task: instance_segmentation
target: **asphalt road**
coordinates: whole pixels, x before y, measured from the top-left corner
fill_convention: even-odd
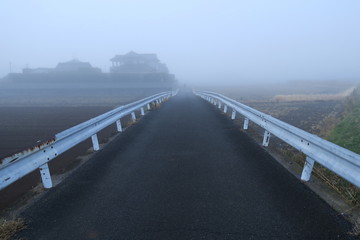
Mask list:
[[[351,225],[340,216],[315,194],[288,172],[251,139],[239,130],[230,120],[211,105],[189,93],[184,92],[161,106],[161,108],[148,114],[137,124],[131,127],[109,144],[58,186],[48,191],[45,196],[23,214],[29,228],[18,235],[27,239],[270,239],[353,239],[346,233],[351,230]]]

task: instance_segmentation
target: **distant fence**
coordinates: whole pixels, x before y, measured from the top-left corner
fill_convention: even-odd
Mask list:
[[[118,133],[122,131],[121,118],[127,115],[131,114],[133,122],[136,118],[135,111],[139,110],[142,116],[145,114],[145,106],[149,111],[152,103],[159,104],[166,99],[176,94],[176,92],[163,92],[117,108],[66,130],[55,135],[52,139],[33,147],[0,160],[0,190],[4,188],[33,171],[39,169],[43,184],[45,188],[52,188],[52,183],[51,176],[49,171],[48,162],[83,141],[91,137],[94,151],[100,150],[97,136],[97,132],[114,123],[116,123]]]
[[[235,119],[236,113],[240,114],[245,117],[243,129],[247,129],[250,120],[265,129],[263,140],[263,146],[268,146],[270,140],[271,134],[276,136],[306,155],[306,160],[300,180],[309,181],[313,167],[315,161],[357,186],[360,187],[360,155],[339,146],[307,132],[279,120],[269,115],[263,113],[222,95],[221,94],[205,91],[195,91],[194,93],[199,96],[220,108],[224,107],[225,114],[230,107],[232,110],[232,119]]]

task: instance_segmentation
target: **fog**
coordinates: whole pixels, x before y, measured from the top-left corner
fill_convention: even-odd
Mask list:
[[[33,0],[24,1],[14,0],[2,0],[0,4],[0,19],[1,29],[0,78],[11,72],[21,72],[22,68],[54,67],[58,63],[76,58],[108,72],[110,65],[109,59],[118,54],[124,54],[132,50],[139,53],[156,53],[161,61],[166,63],[171,73],[175,74],[180,82],[191,84],[211,83],[216,84],[248,82],[265,82],[303,80],[322,80],[357,81],[360,77],[360,4],[358,0],[339,1],[331,0],[274,1],[262,0],[240,1],[236,0],[206,1],[149,1],[145,0],[129,1],[104,0],[100,1],[83,0],[71,1],[67,0],[57,1]]]

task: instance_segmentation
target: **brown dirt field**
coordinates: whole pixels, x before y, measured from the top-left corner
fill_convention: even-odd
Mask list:
[[[38,140],[44,141],[52,138],[55,134],[75,125],[113,109],[110,107],[0,107],[0,158],[4,157],[35,145]]]
[[[240,102],[259,101],[264,102],[262,101],[274,100],[274,97],[279,95],[292,96],[292,101],[295,100],[294,96],[302,96],[302,100],[311,100],[310,96],[317,96],[318,98],[312,100],[325,100],[324,96],[341,96],[348,90],[359,84],[358,82],[334,81],[304,81],[278,82],[253,83],[244,81],[237,84],[227,86],[225,85],[211,85],[195,86],[195,89],[213,91],[222,94]],[[323,97],[319,99],[319,95]],[[333,98],[326,100],[334,100]]]
[[[272,115],[272,116],[301,129],[319,136],[324,137],[325,120],[331,117],[335,118],[339,118],[343,111],[341,101],[300,101],[296,102],[254,102],[244,103],[251,107],[265,113]]]
[[[83,88],[67,88],[59,89],[53,88],[49,89],[41,88],[28,89],[24,88],[20,88],[4,89],[0,88],[0,107],[13,107],[58,106],[62,107],[66,106],[70,107],[77,106],[114,106],[131,102],[161,92],[170,90],[162,88],[137,89],[101,88],[97,89]]]

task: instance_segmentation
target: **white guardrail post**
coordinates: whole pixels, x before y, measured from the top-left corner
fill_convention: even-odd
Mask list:
[[[245,118],[244,121],[243,129],[246,130],[248,129],[249,121],[249,119]]]
[[[263,142],[262,145],[266,147],[269,145],[271,135],[269,131],[265,130],[263,138]]]
[[[249,121],[253,122],[261,127],[265,130],[262,144],[266,147],[269,143],[271,135],[276,136],[296,149],[302,152],[307,156],[301,176],[301,181],[309,181],[315,161],[348,181],[358,187],[360,187],[360,155],[323,139],[315,135],[309,133],[261,112],[227,97],[217,93],[205,91],[194,91],[194,94],[199,96],[220,108],[222,104],[233,109],[231,118],[235,119],[236,112],[245,117],[243,128],[248,130]]]
[[[98,151],[100,149],[98,140],[97,135],[98,134],[95,134],[91,136],[92,141],[93,145],[93,149],[94,151]]]
[[[226,115],[227,112],[227,105],[224,105],[224,110],[223,110]]]
[[[122,132],[123,131],[121,123],[121,120],[120,119],[116,121],[117,130],[118,132]]]
[[[100,148],[98,140],[97,133],[106,127],[116,122],[117,131],[122,132],[121,118],[127,115],[131,114],[132,120],[136,121],[135,111],[140,109],[141,115],[145,115],[144,106],[146,106],[150,111],[150,104],[154,102],[160,103],[160,101],[176,95],[179,91],[173,91],[171,92],[165,92],[154,95],[114,109],[110,111],[59,133],[55,135],[55,137],[41,144],[4,158],[0,160],[0,190],[4,188],[33,171],[39,169],[44,188],[51,188],[53,184],[52,183],[48,162],[83,141],[91,137],[94,151],[98,151]]]
[[[52,181],[50,171],[47,163],[44,164],[39,168],[42,181],[44,188],[48,188],[47,189],[52,187],[53,185],[52,186]]]
[[[134,122],[136,122],[136,116],[135,112],[132,112],[131,115],[133,123]]]
[[[234,120],[236,116],[236,112],[233,108],[232,112],[231,119]]]
[[[309,181],[309,179],[310,179],[313,168],[315,161],[311,158],[307,156],[306,159],[302,173],[301,178],[301,180],[305,181]]]

